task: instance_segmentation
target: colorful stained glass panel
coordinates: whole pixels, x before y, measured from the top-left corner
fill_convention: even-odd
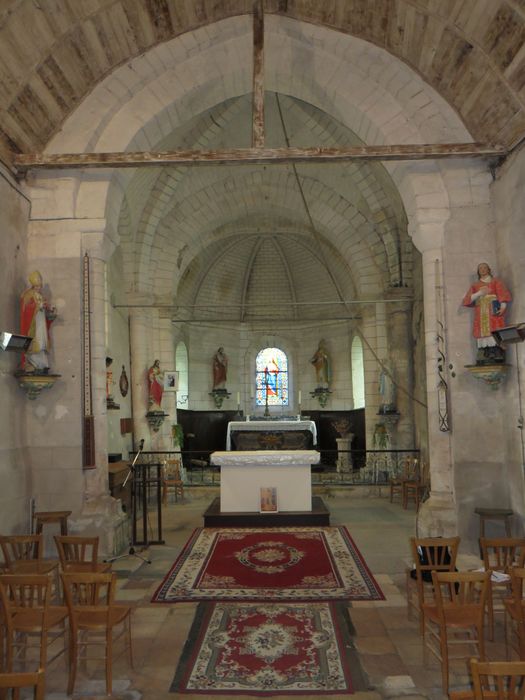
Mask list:
[[[256,405],[261,406],[266,405],[266,399],[269,406],[279,406],[288,405],[288,364],[286,354],[278,348],[272,347],[261,350],[258,354],[256,360],[256,395],[255,397]]]

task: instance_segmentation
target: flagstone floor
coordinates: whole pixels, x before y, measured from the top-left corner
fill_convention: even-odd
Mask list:
[[[415,511],[402,509],[399,503],[389,504],[385,488],[381,497],[374,488],[363,487],[346,491],[340,490],[333,496],[322,494],[331,514],[331,524],[346,526],[386,596],[386,601],[351,603],[350,614],[356,631],[355,644],[371,690],[353,695],[356,700],[375,700],[401,697],[442,699],[440,668],[437,661],[431,658],[425,667],[417,622],[407,618],[405,593],[405,569],[409,560],[408,538],[415,533]],[[113,567],[119,578],[119,599],[135,605],[132,621],[134,645],[135,668],[130,670],[124,657],[114,663],[114,695],[122,699],[169,700],[178,697],[190,700],[207,700],[208,695],[182,695],[168,692],[195,612],[196,603],[178,603],[174,605],[155,605],[150,603],[151,597],[195,527],[202,527],[202,515],[217,492],[196,488],[186,491],[185,503],[171,503],[163,511],[163,535],[167,544],[150,546],[146,553],[151,559],[151,565],[134,556],[126,556],[114,562]],[[101,665],[78,671],[75,697],[96,698],[104,696],[103,669]],[[56,700],[65,699],[66,671],[63,659],[59,659],[49,668],[46,697]],[[505,659],[502,625],[498,623],[495,642],[487,646],[489,658]],[[465,666],[456,661],[451,667],[451,687],[464,687],[468,682]],[[473,568],[477,558],[466,555],[461,561],[461,546],[459,568]],[[313,696],[288,696],[283,697],[312,700]],[[349,695],[329,695],[334,700],[341,700]],[[252,697],[236,695],[236,700]]]

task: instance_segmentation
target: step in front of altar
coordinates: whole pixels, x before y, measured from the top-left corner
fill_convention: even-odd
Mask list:
[[[204,527],[285,527],[294,526],[330,526],[330,512],[320,496],[312,496],[312,511],[294,511],[261,513],[257,512],[220,512],[220,497],[215,498],[203,515],[204,521]]]

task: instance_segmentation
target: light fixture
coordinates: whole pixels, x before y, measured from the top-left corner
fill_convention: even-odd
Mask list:
[[[491,333],[493,337],[499,345],[523,342],[525,339],[525,323],[521,323],[515,325],[504,327]]]
[[[0,332],[0,349],[4,351],[25,352],[29,347],[33,339],[32,337],[22,335],[8,332]]]

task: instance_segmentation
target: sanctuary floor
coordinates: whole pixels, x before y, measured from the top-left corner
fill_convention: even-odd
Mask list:
[[[417,622],[407,618],[405,591],[405,569],[409,560],[408,538],[415,533],[415,511],[402,509],[399,503],[389,504],[385,488],[381,498],[376,488],[361,487],[344,492],[341,488],[336,495],[321,494],[331,513],[331,525],[346,525],[387,599],[379,602],[353,602],[350,606],[350,615],[356,631],[355,643],[363,670],[369,681],[370,690],[353,695],[356,700],[374,700],[410,696],[413,700],[422,697],[438,700],[443,697],[439,663],[431,658],[425,668]],[[115,661],[113,690],[116,697],[128,700],[172,700],[177,697],[202,700],[217,696],[170,693],[169,689],[196,609],[196,603],[178,603],[174,605],[155,605],[150,603],[151,597],[194,529],[203,525],[202,515],[217,492],[210,489],[187,489],[184,503],[171,503],[163,511],[165,545],[152,545],[147,552],[153,563],[149,564],[129,555],[112,564],[119,577],[119,600],[136,605],[132,620],[135,668],[130,670],[124,657]],[[92,698],[104,697],[104,673],[101,665],[78,673],[75,697]],[[66,668],[62,657],[49,668],[46,699],[61,700],[65,698]],[[490,659],[504,659],[503,626],[497,622],[496,641],[486,646]],[[451,687],[465,687],[468,680],[463,662],[454,662],[451,669]],[[460,546],[459,568],[473,568],[477,561],[468,555],[462,555]],[[312,700],[315,695],[272,696],[275,700],[283,699]],[[341,700],[349,695],[328,695],[335,700]],[[236,700],[255,697],[246,695],[235,695]]]

